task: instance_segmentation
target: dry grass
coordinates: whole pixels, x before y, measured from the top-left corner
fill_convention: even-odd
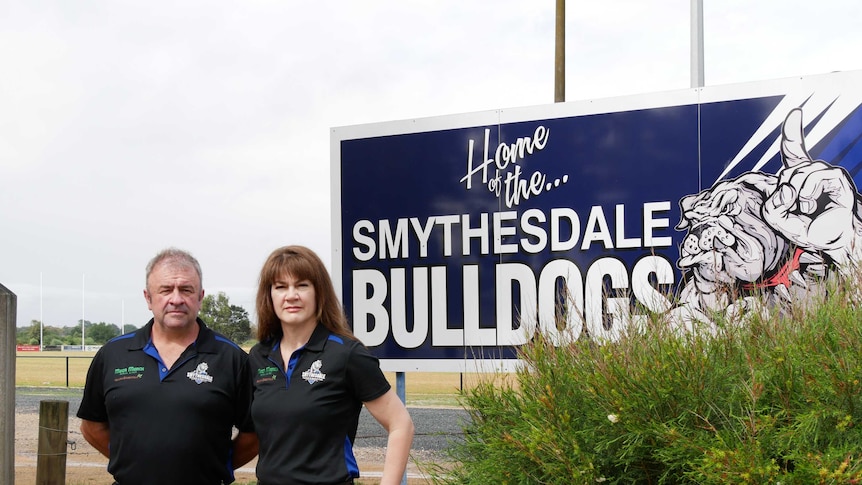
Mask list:
[[[405,389],[407,405],[419,407],[461,407],[459,396],[461,390],[467,390],[473,388],[480,382],[492,380],[498,384],[504,382],[511,385],[517,385],[514,378],[514,374],[496,374],[425,372],[410,372],[405,375]],[[395,386],[395,372],[386,372],[386,376],[390,383]]]
[[[18,352],[16,360],[16,386],[31,387],[83,387],[88,369],[95,352],[82,352]]]

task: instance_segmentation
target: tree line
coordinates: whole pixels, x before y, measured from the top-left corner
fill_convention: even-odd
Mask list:
[[[246,342],[253,337],[251,324],[248,313],[243,307],[231,304],[227,295],[223,291],[213,295],[206,295],[203,300],[199,316],[209,327],[239,344]],[[21,345],[41,345],[48,346],[71,345],[81,345],[82,320],[80,318],[75,326],[63,327],[44,325],[38,320],[31,320],[30,326],[16,328],[16,344]],[[113,323],[83,321],[84,345],[102,345],[111,339],[126,333],[134,332],[138,327],[126,323],[123,329]]]

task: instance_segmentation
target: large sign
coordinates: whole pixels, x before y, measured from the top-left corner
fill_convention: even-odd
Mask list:
[[[857,190],[862,162],[862,72],[852,72],[774,81],[339,128],[332,129],[333,274],[355,334],[380,357],[383,369],[450,371],[511,368],[517,361],[517,349],[539,332],[558,343],[580,338],[615,339],[626,326],[643,324],[648,312],[667,314],[681,330],[704,325],[714,315],[738,316],[770,301],[784,305],[816,290],[827,275],[850,271],[862,254],[862,199]]]

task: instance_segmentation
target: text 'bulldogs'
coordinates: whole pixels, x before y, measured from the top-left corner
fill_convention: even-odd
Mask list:
[[[480,315],[480,301],[482,277],[478,264],[459,267],[461,275],[454,275],[446,266],[414,267],[409,271],[404,268],[392,268],[388,274],[376,269],[353,270],[353,309],[351,318],[356,336],[368,346],[381,345],[391,334],[398,347],[409,349],[428,343],[433,347],[460,346],[502,346],[523,345],[531,339],[537,330],[556,343],[564,343],[578,338],[585,329],[596,338],[614,340],[627,325],[640,325],[646,316],[633,313],[632,298],[643,308],[653,312],[666,312],[672,303],[657,287],[674,285],[673,264],[666,257],[647,255],[637,261],[630,272],[620,260],[613,258],[599,258],[583,272],[574,262],[564,259],[551,260],[537,276],[528,265],[520,263],[501,263],[494,265],[493,286],[495,315]],[[464,309],[456,315],[450,322],[449,308]],[[412,315],[408,315],[408,302],[412,307]],[[461,299],[451,298],[460,292]],[[520,294],[517,303],[512,297]],[[559,312],[561,304],[566,310]]]

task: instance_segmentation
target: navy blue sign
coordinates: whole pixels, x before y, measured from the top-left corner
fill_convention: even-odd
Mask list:
[[[467,125],[457,116],[429,122],[453,128],[417,130],[418,122],[361,127],[359,137],[349,127],[333,131],[333,187],[340,201],[335,265],[344,304],[356,335],[377,354],[389,370],[451,370],[469,368],[474,361],[514,362],[518,348],[540,332],[559,344],[579,338],[615,339],[626,329],[644,323],[646,312],[665,313],[683,329],[691,329],[720,311],[730,316],[754,310],[754,292],[789,301],[811,288],[812,281],[853,266],[862,251],[862,223],[856,177],[862,160],[862,92],[842,92],[839,86],[856,85],[859,72],[748,87],[711,88],[679,95],[685,102],[635,109],[595,109],[575,102],[563,116],[559,106],[547,107],[548,116],[533,116],[534,110],[489,113],[486,124]],[[631,105],[644,105],[642,96]]]

